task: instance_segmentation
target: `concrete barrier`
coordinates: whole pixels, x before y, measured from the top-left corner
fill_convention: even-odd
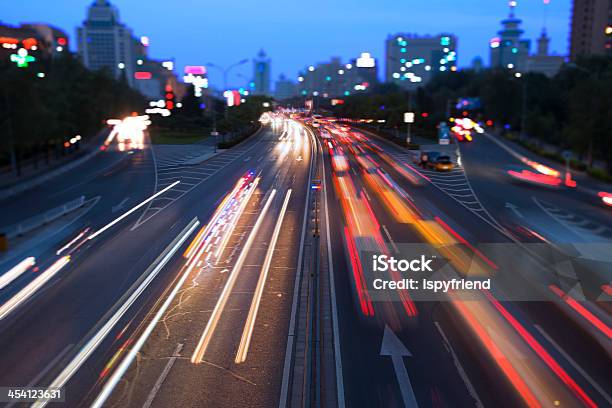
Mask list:
[[[0,227],[0,236],[4,235],[7,240],[23,235],[29,232],[53,221],[68,213],[69,213],[83,206],[85,199],[84,195],[77,198],[62,205],[47,211],[45,213],[32,217],[31,217],[16,224],[4,227]]]

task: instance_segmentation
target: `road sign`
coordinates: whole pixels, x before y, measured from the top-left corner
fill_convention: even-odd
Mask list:
[[[405,112],[404,115],[404,122],[407,123],[414,123],[415,113],[413,112]]]
[[[441,122],[440,121],[438,135],[439,133],[439,144],[442,145],[446,145],[450,144],[450,134],[448,126],[445,122]]]

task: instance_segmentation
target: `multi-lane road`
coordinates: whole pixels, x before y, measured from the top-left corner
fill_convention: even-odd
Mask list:
[[[520,183],[507,176],[506,167],[517,165],[517,159],[488,135],[458,146],[462,164],[446,174],[418,167],[411,153],[366,131],[323,121],[319,127],[279,114],[244,143],[215,155],[174,149],[170,160],[159,146],[118,152],[111,147],[66,176],[0,203],[2,224],[13,223],[80,196],[96,201],[80,217],[65,223],[29,252],[5,255],[2,272],[29,256],[37,262],[0,291],[0,358],[3,363],[0,386],[57,386],[66,389],[66,406],[168,407],[253,407],[314,405],[358,407],[389,406],[426,407],[485,406],[609,406],[611,389],[609,284],[611,270],[605,255],[612,228],[609,211],[592,197],[593,186],[553,190]],[[395,255],[410,253],[417,247],[444,258],[452,276],[492,278],[491,290],[455,291],[430,298],[420,292],[374,289],[363,250]]]

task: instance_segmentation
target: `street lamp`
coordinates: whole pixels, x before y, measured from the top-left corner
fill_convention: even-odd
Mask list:
[[[224,91],[228,89],[228,75],[230,71],[236,67],[237,67],[246,63],[250,60],[247,59],[243,59],[243,60],[237,62],[227,67],[223,67],[213,63],[207,63],[207,67],[212,67],[218,69],[222,72],[223,76]]]
[[[228,75],[231,70],[248,62],[248,59],[243,59],[225,68],[220,66],[213,63],[207,63],[207,66],[218,69],[222,72],[223,76],[224,91],[228,90]],[[227,121],[228,115],[228,108],[226,102],[224,110],[224,116]]]

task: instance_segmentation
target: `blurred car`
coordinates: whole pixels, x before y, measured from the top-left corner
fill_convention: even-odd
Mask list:
[[[423,167],[424,168],[433,168],[433,164],[434,164],[436,159],[440,156],[440,153],[435,151],[422,151],[419,158],[419,165]]]
[[[432,162],[430,162],[430,166],[436,170],[439,171],[449,171],[453,169],[454,168],[454,164],[451,159],[450,156],[444,155],[440,155]]]

